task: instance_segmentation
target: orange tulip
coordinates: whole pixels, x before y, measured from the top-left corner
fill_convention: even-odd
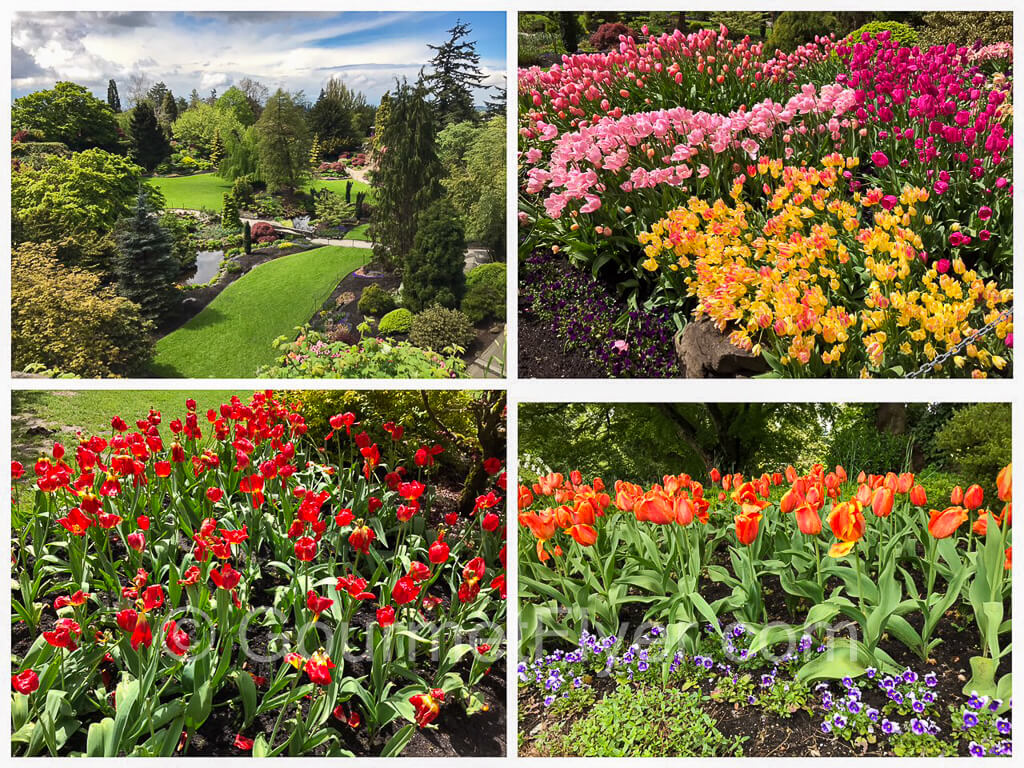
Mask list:
[[[571,484],[575,486],[582,484],[582,477],[581,473],[577,470],[571,471],[569,476]]]
[[[864,483],[868,481],[868,477],[863,470],[858,473],[857,479],[857,483]]]
[[[915,477],[913,473],[902,473],[899,477],[897,483],[897,493],[904,494],[908,493],[914,484]]]
[[[788,465],[785,471],[785,477],[788,483],[792,484],[795,483],[798,477],[798,473],[792,465]]]
[[[716,468],[712,468],[710,472],[710,478],[713,484],[717,484],[721,479],[722,476],[720,471]]]
[[[876,489],[871,500],[872,510],[877,517],[888,517],[892,512],[894,501],[894,497],[891,490],[884,487]]]
[[[910,491],[910,500],[913,505],[920,507],[927,505],[927,495],[924,487],[919,484],[918,485],[914,485]]]
[[[735,526],[737,538],[742,545],[750,545],[756,538],[758,533],[759,523],[762,516],[760,511],[746,506],[744,512],[739,515],[735,516]]]
[[[1012,495],[1012,463],[1005,466],[998,474],[996,482],[997,482],[998,497],[1001,501],[1006,502],[1011,501]]]
[[[864,508],[872,503],[872,493],[870,488],[865,484],[861,484],[858,488],[855,498]]]
[[[601,477],[595,477],[592,483],[593,489],[596,493],[602,491],[606,488]]]
[[[687,498],[676,498],[674,505],[674,513],[676,522],[680,525],[685,526],[691,524],[694,518],[694,506],[691,500]]]
[[[816,510],[820,509],[823,501],[821,492],[818,487],[814,486],[814,487],[809,488],[806,494],[806,502]]]
[[[958,485],[953,488],[950,498],[950,503],[953,505],[962,505],[964,497],[964,493],[962,488]]]
[[[980,510],[976,519],[972,526],[972,529],[975,534],[979,536],[986,536],[988,525],[990,517],[998,527],[999,523],[999,519],[987,510]]]
[[[862,538],[866,529],[866,522],[859,505],[856,501],[848,501],[837,504],[829,514],[828,521],[835,536],[845,542],[855,542]]]
[[[669,499],[664,493],[652,490],[641,497],[634,505],[634,513],[637,520],[650,522],[661,525],[675,522],[675,515],[673,507]]]
[[[1006,570],[1010,570],[1012,567],[1012,545],[1011,547],[1007,547],[1005,555],[1004,568]]]
[[[883,485],[893,491],[894,494],[898,491],[899,479],[894,472],[887,472],[883,481]]]
[[[524,510],[533,504],[534,498],[528,487],[524,485],[520,485],[518,491],[518,507],[520,511]]]
[[[780,502],[780,511],[785,514],[792,512],[805,501],[803,495],[795,488],[790,488],[783,496]]]
[[[576,524],[566,530],[581,546],[586,547],[592,546],[596,542],[597,536],[596,530],[590,525],[584,524]]]
[[[643,492],[639,486],[619,480],[615,484],[615,489],[616,493],[615,502],[616,506],[622,511],[628,512],[633,510],[633,506],[638,498]]]
[[[588,500],[585,499],[577,503],[574,514],[573,519],[576,524],[594,525],[596,516],[593,504]]]
[[[807,504],[803,504],[796,509],[796,517],[799,529],[804,535],[818,535],[822,529],[822,525],[821,520],[816,510]]]
[[[835,469],[835,473],[839,479],[841,483],[847,482],[848,478],[845,468],[838,464]]]
[[[983,502],[984,494],[983,490],[980,485],[974,484],[968,488],[964,494],[964,498],[963,502],[965,507],[971,511],[980,508]]]
[[[556,529],[556,523],[553,511],[548,508],[539,512],[527,513],[521,513],[519,516],[519,523],[526,526],[540,542],[546,541],[550,539],[555,535]]]
[[[928,525],[929,532],[935,539],[942,539],[951,536],[968,517],[968,511],[962,507],[952,506],[941,511],[935,510],[930,511],[930,519]]]

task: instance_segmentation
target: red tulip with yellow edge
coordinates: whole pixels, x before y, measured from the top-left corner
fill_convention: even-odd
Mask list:
[[[980,485],[972,484],[964,493],[963,505],[970,511],[980,508],[983,504],[984,494],[983,490]]]
[[[1012,497],[1012,463],[1007,465],[998,473],[996,483],[997,481],[998,498],[1004,502],[1010,502]]]

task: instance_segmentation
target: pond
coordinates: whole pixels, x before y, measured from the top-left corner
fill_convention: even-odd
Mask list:
[[[213,251],[199,251],[197,254],[195,275],[187,281],[186,285],[201,285],[210,281],[218,272],[224,253],[223,249]]]

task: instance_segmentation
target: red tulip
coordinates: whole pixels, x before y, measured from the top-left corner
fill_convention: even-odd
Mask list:
[[[980,508],[983,502],[984,494],[983,490],[980,485],[974,484],[968,488],[964,494],[963,505],[970,511]]]
[[[415,712],[415,721],[417,726],[422,728],[434,721],[438,716],[440,712],[440,704],[444,702],[445,697],[444,692],[440,689],[435,688],[428,693],[417,694],[409,698],[409,702],[413,704]]]
[[[411,602],[418,597],[420,589],[412,579],[406,575],[398,579],[392,590],[392,596],[397,605],[401,606]]]
[[[164,626],[166,646],[172,653],[178,656],[183,656],[187,652],[190,645],[190,639],[186,631],[177,629],[175,621],[168,621]]]
[[[894,503],[894,498],[891,490],[885,487],[881,487],[875,490],[871,500],[871,505],[873,513],[878,517],[887,517],[891,514]]]
[[[762,514],[754,508],[750,508],[749,511],[745,511],[739,515],[735,516],[735,525],[736,535],[739,543],[749,546],[756,539],[758,532],[759,524]]]
[[[307,594],[307,607],[315,616],[331,607],[334,601],[328,598],[318,596],[315,591],[309,590]]]
[[[315,558],[317,550],[317,542],[308,536],[304,536],[296,541],[294,548],[295,554],[298,560],[304,562],[310,562]]]
[[[805,535],[818,535],[822,529],[822,525],[820,517],[818,513],[814,508],[807,504],[802,504],[795,512],[799,530]]]
[[[913,505],[920,507],[927,505],[927,495],[924,487],[919,484],[913,486],[910,492],[910,500]]]
[[[1012,463],[1007,465],[998,473],[996,483],[997,481],[998,498],[1005,503],[1011,501],[1012,495]]]
[[[39,688],[39,681],[37,673],[33,669],[28,669],[12,676],[12,686],[14,690],[23,695],[27,695],[33,692]]]
[[[438,564],[446,562],[449,556],[450,550],[448,545],[441,538],[443,534],[439,534],[438,538],[430,547],[428,551],[428,556],[431,563]]]
[[[241,573],[233,569],[230,563],[225,563],[219,572],[217,569],[211,569],[210,573],[210,577],[218,588],[226,590],[233,590],[237,585],[241,578]]]
[[[248,738],[239,733],[236,736],[233,743],[236,748],[243,751],[248,751],[252,749],[254,744],[253,739]]]
[[[389,605],[377,609],[376,614],[376,618],[378,623],[381,628],[385,628],[394,624],[395,618],[395,608]]]

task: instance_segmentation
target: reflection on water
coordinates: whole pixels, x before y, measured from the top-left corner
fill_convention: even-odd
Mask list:
[[[187,285],[200,285],[209,282],[217,273],[224,254],[224,250],[218,250],[214,251],[199,251],[197,254],[197,267],[195,275],[187,281]]]

